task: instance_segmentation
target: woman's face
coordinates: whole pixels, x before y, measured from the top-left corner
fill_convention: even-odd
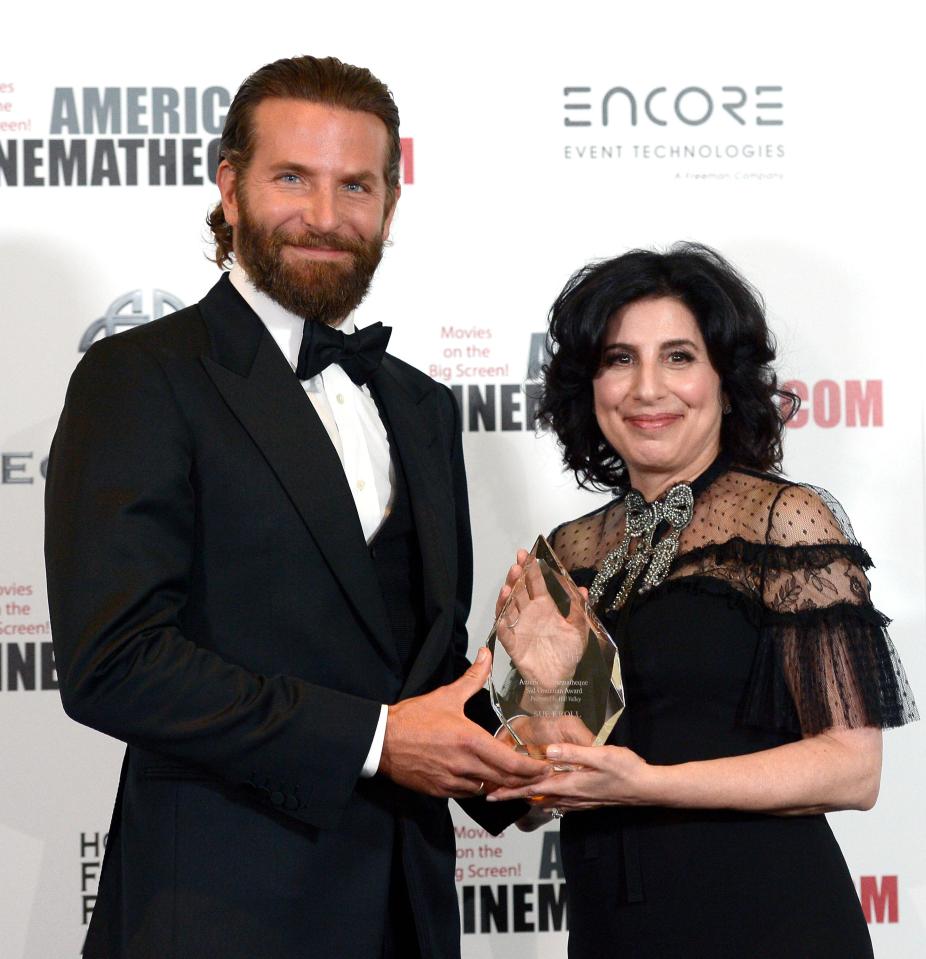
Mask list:
[[[601,366],[593,381],[595,415],[605,439],[624,459],[632,484],[651,500],[674,482],[690,481],[703,471],[719,453],[723,396],[720,378],[711,364],[705,344],[694,315],[683,303],[669,296],[635,301],[610,318],[604,335]]]

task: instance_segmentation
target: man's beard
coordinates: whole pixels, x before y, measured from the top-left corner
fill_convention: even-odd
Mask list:
[[[287,310],[303,318],[331,326],[337,324],[359,305],[367,293],[374,273],[382,257],[383,241],[381,236],[371,240],[349,239],[332,233],[322,234],[309,231],[294,236],[279,228],[269,231],[261,227],[251,216],[243,195],[238,195],[239,220],[235,228],[235,251],[254,286],[268,295]],[[288,245],[345,251],[351,254],[349,261],[321,261],[308,258],[296,262],[286,259],[283,248]]]

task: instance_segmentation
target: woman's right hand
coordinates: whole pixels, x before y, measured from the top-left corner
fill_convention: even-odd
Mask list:
[[[569,684],[585,651],[588,635],[584,614],[585,591],[573,598],[567,618],[561,614],[547,587],[541,565],[521,549],[499,594],[496,609],[498,618],[496,633],[500,643],[520,675],[525,690],[522,705],[526,712],[556,715],[568,710]]]

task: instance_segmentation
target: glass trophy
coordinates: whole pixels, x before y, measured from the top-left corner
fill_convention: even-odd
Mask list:
[[[535,542],[523,572],[499,614],[486,644],[494,656],[488,684],[492,705],[519,750],[543,759],[548,743],[569,742],[584,745],[602,745],[610,735],[625,705],[617,647],[544,537],[540,535]]]

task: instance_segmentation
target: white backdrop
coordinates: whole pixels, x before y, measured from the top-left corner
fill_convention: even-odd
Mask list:
[[[862,8],[827,2],[770,6],[706,2],[439,5],[358,1],[348,6],[221,7],[164,2],[129,16],[123,3],[5,8],[0,43],[0,737],[5,775],[0,797],[0,942],[10,959],[76,956],[81,948],[117,779],[121,745],[67,721],[55,690],[42,562],[42,465],[82,338],[107,311],[129,324],[200,298],[218,274],[205,258],[203,215],[217,194],[204,171],[224,98],[257,65],[306,51],[367,65],[393,88],[412,150],[390,248],[359,320],[394,324],[393,351],[456,387],[464,405],[477,567],[471,634],[474,648],[488,632],[495,589],[517,545],[600,502],[561,472],[556,449],[527,426],[524,391],[534,334],[543,332],[547,308],[571,271],[591,258],[686,238],[721,249],[764,293],[780,346],[780,374],[807,391],[806,416],[786,437],[788,475],[828,487],[842,502],[878,566],[872,575],[876,603],[894,618],[892,634],[925,707],[924,554],[923,307],[917,288],[923,215],[921,104],[924,78],[919,33],[899,0]],[[874,812],[831,816],[863,901],[880,959],[914,959],[926,951],[926,840],[922,826],[922,730],[916,726],[887,734],[882,796]],[[566,954],[556,831],[490,840],[459,815],[459,879],[466,957],[557,957]],[[150,185],[151,157],[173,155],[177,183]],[[168,109],[176,90],[176,129]],[[156,184],[171,171],[154,165]]]

